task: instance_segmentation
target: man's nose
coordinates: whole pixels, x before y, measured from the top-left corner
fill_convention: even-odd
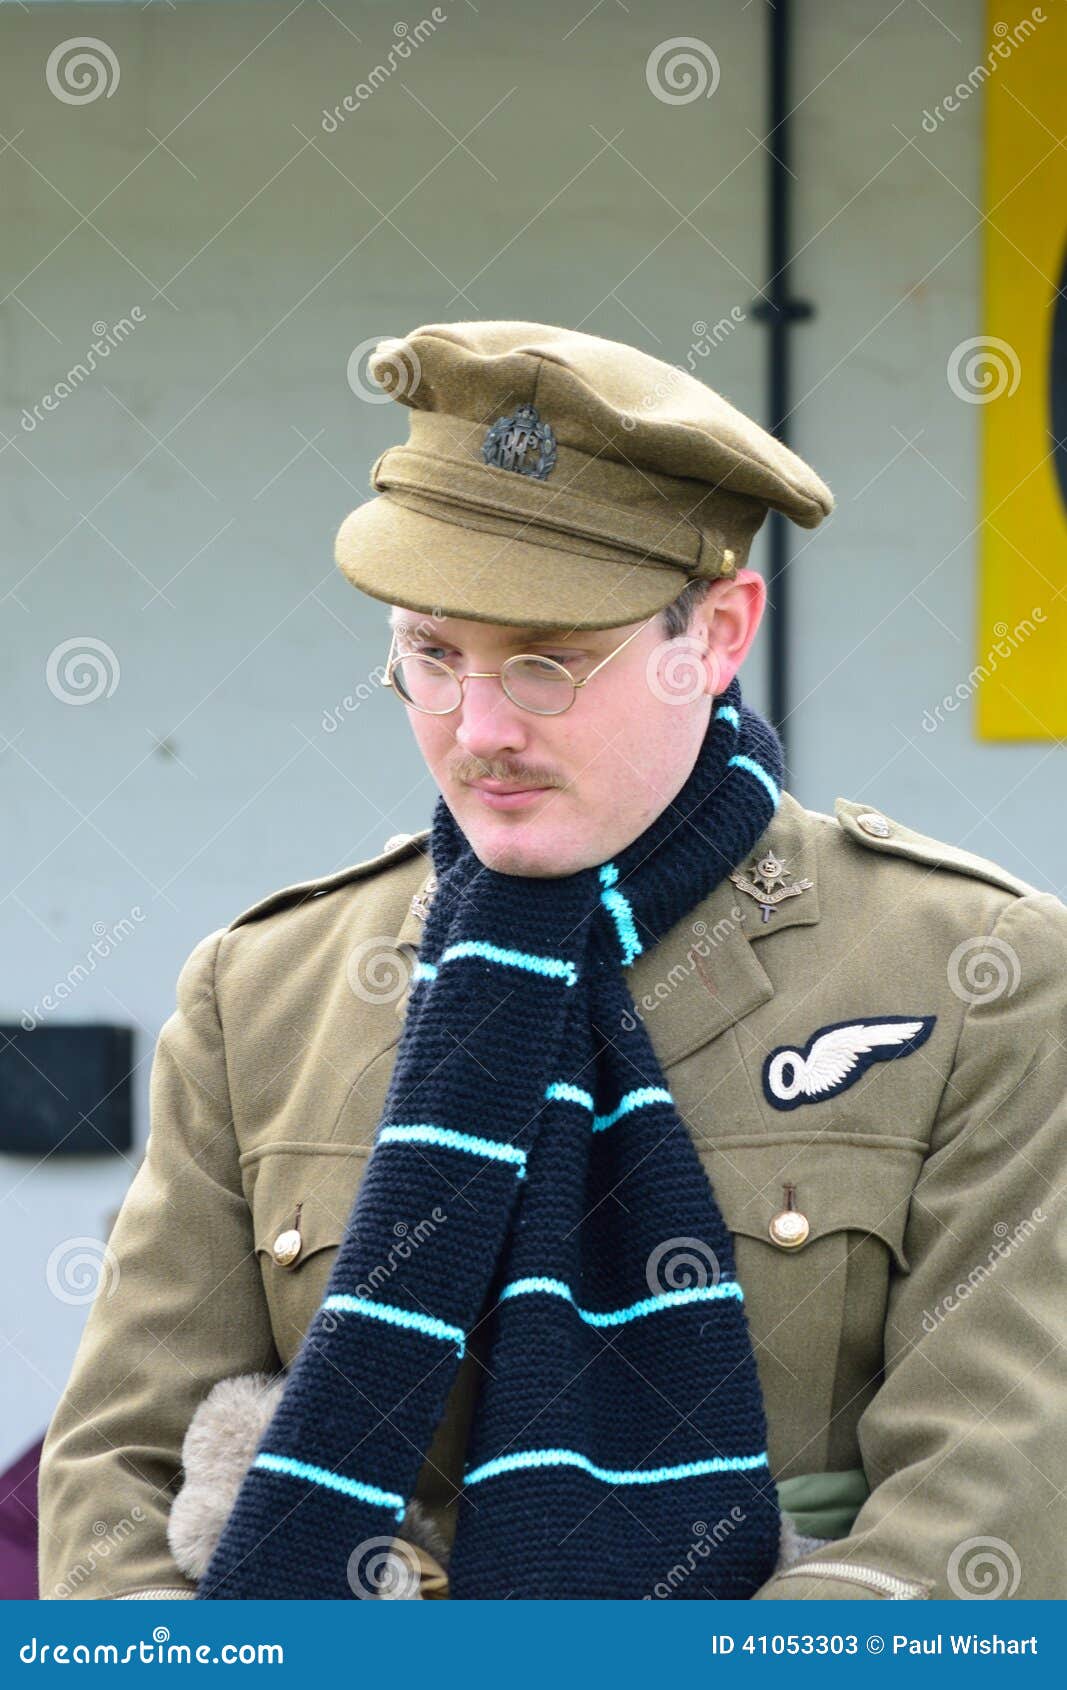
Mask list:
[[[504,691],[499,677],[476,677],[465,680],[462,702],[456,713],[456,741],[471,755],[489,760],[505,751],[519,751],[527,745],[529,734],[529,713],[523,711],[510,700]]]

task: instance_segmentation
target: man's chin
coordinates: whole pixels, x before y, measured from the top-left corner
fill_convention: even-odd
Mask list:
[[[530,878],[556,877],[568,872],[567,866],[560,861],[558,846],[554,848],[548,828],[539,828],[536,824],[520,829],[505,824],[500,826],[486,825],[464,829],[472,850],[484,866],[499,873]]]
[[[482,865],[498,873],[528,878],[557,876],[563,871],[557,866],[546,865],[542,854],[531,848],[524,849],[518,842],[501,842],[484,839],[471,839],[471,846]]]

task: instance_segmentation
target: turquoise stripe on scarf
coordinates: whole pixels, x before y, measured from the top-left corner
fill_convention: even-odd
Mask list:
[[[376,1303],[369,1299],[348,1294],[338,1293],[326,1297],[321,1306],[325,1310],[356,1314],[420,1332],[431,1337],[456,1343],[461,1359],[465,1352],[465,1333],[461,1328],[434,1317],[395,1305]]]
[[[601,1116],[594,1116],[592,1131],[601,1131],[613,1125],[626,1114],[634,1110],[656,1102],[669,1103],[673,1101],[670,1091],[660,1087],[644,1087],[625,1094],[617,1106],[611,1113]]]
[[[501,1456],[487,1462],[464,1475],[464,1484],[480,1483],[489,1478],[530,1467],[561,1466],[577,1467],[608,1484],[625,1484],[646,1485],[728,1471],[749,1471],[767,1465],[767,1453],[706,1458],[672,1467],[644,1470],[612,1469],[599,1466],[578,1451],[567,1449],[534,1449]]]
[[[669,1103],[673,1101],[670,1091],[661,1087],[643,1087],[624,1094],[617,1106],[608,1114],[593,1117],[592,1131],[601,1131],[613,1125],[626,1114],[636,1109],[656,1102]],[[566,1082],[554,1082],[546,1088],[545,1099],[572,1102],[586,1108],[591,1114],[594,1109],[594,1101],[590,1093]]]
[[[405,1511],[404,1499],[398,1494],[336,1473],[332,1471],[297,1459],[268,1452],[260,1452],[252,1463],[252,1467],[303,1480],[358,1500],[390,1508],[399,1521],[403,1518]]]
[[[592,1095],[583,1089],[566,1082],[553,1082],[546,1088],[545,1097],[547,1101],[556,1100],[573,1102],[587,1108],[591,1113],[594,1108],[594,1101]]]
[[[427,1123],[387,1125],[379,1134],[379,1142],[412,1142],[432,1144],[473,1154],[481,1154],[488,1159],[516,1163],[518,1177],[523,1177],[525,1172],[526,1152],[519,1147],[499,1141],[494,1141]]]
[[[527,970],[549,978],[563,978],[568,986],[577,985],[578,973],[573,962],[564,959],[541,956],[497,946],[484,941],[462,941],[445,948],[439,960],[440,965],[454,959],[474,956],[490,961]]]
[[[619,875],[618,867],[610,861],[599,868],[599,877],[604,889],[601,893],[601,901],[607,909],[615,922],[622,952],[623,965],[628,966],[643,950],[634,922],[631,905],[626,898],[616,887]]]
[[[608,1327],[622,1324],[660,1310],[706,1301],[733,1299],[743,1302],[743,1293],[740,1284],[733,1280],[725,1280],[713,1285],[657,1294],[621,1309],[597,1312],[581,1308],[577,1303],[570,1287],[562,1281],[549,1277],[534,1276],[510,1282],[501,1292],[501,1299],[521,1295],[540,1293],[560,1296],[571,1302],[582,1321],[596,1327]]]
[[[776,811],[780,804],[781,792],[779,787],[765,769],[753,759],[744,755],[735,755],[729,759],[729,765],[744,769],[760,781],[771,797]]]

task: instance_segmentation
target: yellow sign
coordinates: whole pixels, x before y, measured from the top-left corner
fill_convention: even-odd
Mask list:
[[[1061,142],[1067,62],[1067,8],[1053,0],[1012,17],[1003,0],[987,11],[987,58],[956,96],[979,90],[985,102],[984,242],[984,294],[981,337],[958,345],[949,361],[949,380],[960,398],[980,407],[982,441],[980,498],[981,530],[977,649],[973,683],[978,737],[986,741],[1053,740],[1067,736],[1067,295],[1067,218],[1067,152]]]

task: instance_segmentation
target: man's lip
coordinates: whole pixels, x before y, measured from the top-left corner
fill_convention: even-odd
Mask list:
[[[484,791],[500,795],[505,795],[518,792],[546,790],[546,788],[539,786],[527,786],[512,785],[487,779],[474,781],[467,784]]]

